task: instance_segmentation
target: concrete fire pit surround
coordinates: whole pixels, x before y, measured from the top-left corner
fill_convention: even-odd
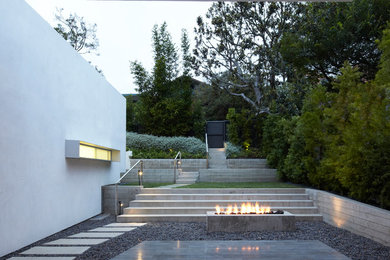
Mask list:
[[[284,214],[254,214],[240,215],[242,214],[234,215],[236,214],[228,215],[218,215],[213,212],[207,212],[207,232],[237,232],[260,231],[295,231],[296,229],[295,222],[296,224],[295,216],[287,211],[284,211]]]

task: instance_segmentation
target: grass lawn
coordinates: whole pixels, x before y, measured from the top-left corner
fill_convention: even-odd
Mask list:
[[[154,188],[156,187],[170,185],[174,183],[143,183],[143,187],[146,188]],[[136,183],[127,183],[122,185],[134,186],[138,186],[139,185],[137,181]]]
[[[303,186],[295,184],[279,182],[266,182],[258,183],[248,182],[236,183],[238,182],[232,183],[208,183],[204,182],[202,183],[197,183],[185,186],[179,187],[177,188],[296,188],[303,187]]]

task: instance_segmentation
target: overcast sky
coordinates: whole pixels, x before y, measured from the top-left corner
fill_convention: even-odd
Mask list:
[[[179,47],[182,28],[186,28],[192,41],[194,37],[193,29],[196,25],[196,19],[199,15],[204,16],[211,5],[210,2],[155,2],[111,1],[66,0],[65,0],[26,0],[44,19],[52,25],[56,25],[54,17],[56,7],[60,7],[64,8],[64,14],[75,13],[84,17],[86,21],[97,24],[97,36],[99,40],[99,50],[100,56],[96,57],[88,57],[93,63],[103,70],[104,75],[109,82],[121,93],[136,93],[132,77],[129,70],[129,61],[139,60],[150,72],[153,64],[152,58],[151,33],[154,24],[162,24],[165,20],[168,25],[168,29],[172,36],[174,43]]]

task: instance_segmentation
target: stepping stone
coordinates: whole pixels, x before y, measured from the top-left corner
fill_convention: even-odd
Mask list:
[[[8,259],[19,260],[54,260],[72,260],[76,258],[76,257],[69,256],[71,257],[63,256],[15,256]]]
[[[83,233],[76,234],[68,237],[75,238],[111,238],[119,236],[123,234],[125,233],[118,233],[100,232],[102,233],[94,232],[89,232],[91,233],[85,232],[81,232]]]
[[[40,255],[78,255],[83,253],[91,247],[82,246],[62,247],[59,246],[53,247],[37,246],[32,248],[31,248],[21,253],[22,254],[35,255],[33,254]]]
[[[90,230],[90,232],[127,232],[136,229],[136,227],[101,227],[99,228],[98,228]]]
[[[96,245],[107,241],[110,239],[60,239],[47,243],[44,244],[46,245]]]
[[[110,224],[104,226],[106,227],[138,227],[146,225],[148,223],[112,223]]]

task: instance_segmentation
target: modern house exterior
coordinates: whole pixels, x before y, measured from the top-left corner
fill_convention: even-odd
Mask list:
[[[115,182],[119,177],[120,172],[125,170],[126,106],[125,99],[46,22],[23,0],[0,1],[0,202],[0,257],[45,237],[101,213],[101,186]]]

